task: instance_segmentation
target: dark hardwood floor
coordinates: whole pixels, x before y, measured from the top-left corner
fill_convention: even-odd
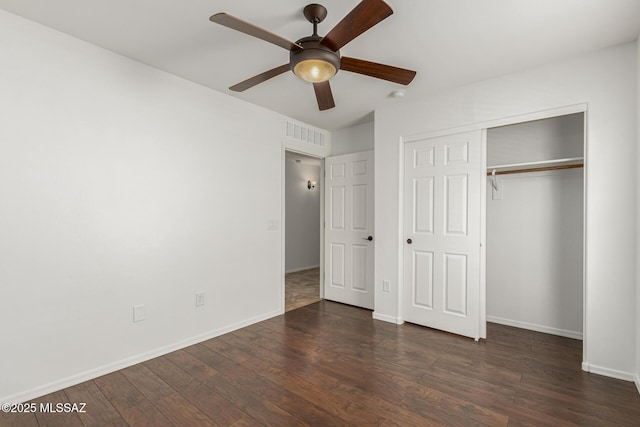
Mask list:
[[[424,426],[435,425],[458,426],[484,425],[499,426],[640,426],[640,397],[634,384],[580,371],[582,342],[489,323],[487,340],[479,342],[408,324],[400,326],[372,320],[370,311],[325,301],[321,301],[272,319],[37,399],[35,403],[86,402],[86,414],[0,414],[0,425],[35,426],[115,426],[302,425],[325,426],[339,425]]]

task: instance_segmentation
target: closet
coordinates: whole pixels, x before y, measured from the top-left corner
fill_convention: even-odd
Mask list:
[[[580,113],[487,129],[486,258],[487,321],[574,338],[582,339],[583,327],[584,153],[584,113]]]

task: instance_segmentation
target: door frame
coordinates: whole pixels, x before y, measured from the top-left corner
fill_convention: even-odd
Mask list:
[[[281,256],[281,278],[280,295],[279,299],[280,303],[280,314],[285,314],[285,303],[286,267],[286,240],[285,236],[286,226],[286,151],[310,157],[316,158],[320,160],[320,177],[317,189],[323,193],[320,196],[320,222],[319,226],[320,232],[320,265],[319,269],[320,275],[319,297],[324,299],[324,288],[323,284],[324,276],[324,197],[325,175],[325,156],[314,153],[307,152],[291,148],[284,143],[281,150],[281,216],[280,220]]]
[[[588,182],[588,107],[588,103],[579,103],[530,112],[466,125],[403,136],[399,137],[399,169],[398,192],[399,196],[398,215],[399,220],[398,233],[398,296],[397,300],[398,316],[396,323],[400,324],[404,322],[403,304],[404,296],[404,253],[403,249],[404,221],[404,160],[406,143],[424,139],[446,136],[471,131],[482,130],[482,166],[486,168],[487,129],[491,128],[556,117],[571,114],[584,113],[584,136],[583,149],[584,157],[583,180],[583,293],[583,335],[582,370],[589,370],[586,363],[588,346],[587,339],[587,296],[588,278],[586,273],[587,259],[587,216]],[[486,338],[486,185],[481,185],[481,209],[480,216],[481,225],[480,278],[480,312],[481,338]]]

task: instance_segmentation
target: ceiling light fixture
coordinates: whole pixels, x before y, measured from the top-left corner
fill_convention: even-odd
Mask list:
[[[336,107],[329,81],[340,71],[345,71],[385,80],[407,86],[414,78],[417,72],[411,70],[350,57],[342,57],[338,50],[394,13],[391,7],[383,0],[361,0],[347,15],[322,37],[318,35],[317,27],[327,17],[327,11],[324,6],[315,3],[304,6],[303,15],[313,26],[313,34],[294,42],[228,14],[223,12],[212,15],[209,19],[213,22],[284,48],[291,54],[289,64],[284,64],[251,77],[230,87],[230,91],[241,92],[291,70],[302,81],[312,82],[319,110],[323,111]]]
[[[313,83],[320,83],[328,81],[335,76],[340,68],[340,54],[338,49],[334,51],[320,43],[323,38],[317,34],[317,25],[324,20],[327,14],[326,8],[318,4],[310,4],[304,8],[303,13],[306,19],[313,24],[313,35],[299,39],[296,43],[303,48],[290,50],[290,65],[291,69],[296,76],[305,81]]]
[[[313,83],[318,83],[330,80],[337,72],[337,68],[331,63],[322,59],[313,58],[309,59],[303,60],[295,65],[293,69],[294,74],[301,79]]]

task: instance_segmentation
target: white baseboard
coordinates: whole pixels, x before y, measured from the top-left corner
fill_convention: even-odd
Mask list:
[[[590,364],[586,362],[582,362],[582,370],[587,372],[605,376],[617,379],[634,382],[635,379],[636,385],[638,385],[637,378],[635,374],[602,367]]]
[[[0,397],[0,403],[19,403],[28,401],[102,376],[134,365],[207,340],[245,327],[277,316],[281,314],[281,310],[277,310],[208,332],[147,352],[127,358],[105,365],[28,390],[8,396]]]
[[[373,312],[372,315],[373,319],[395,324],[400,325],[404,323],[404,321],[398,317],[381,314],[377,313],[378,312]]]
[[[288,270],[285,271],[285,274],[297,272],[312,269],[321,267],[319,265],[318,263],[318,265],[314,265],[310,266],[295,268]]]
[[[489,322],[530,330],[574,339],[583,340],[583,333],[581,332],[565,330],[551,327],[524,322],[508,319],[492,316],[486,316],[486,320]]]
[[[639,393],[640,393],[640,373],[635,375],[635,384]]]

